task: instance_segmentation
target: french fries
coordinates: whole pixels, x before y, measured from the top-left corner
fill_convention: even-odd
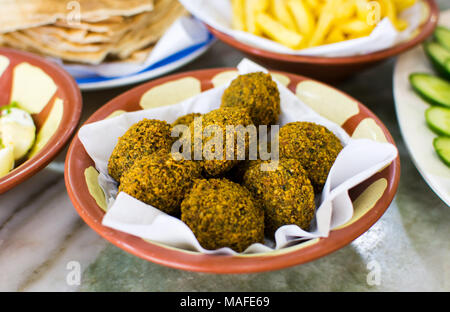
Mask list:
[[[374,27],[365,22],[364,22],[359,19],[353,19],[341,24],[339,28],[346,34],[350,35],[354,35],[356,37],[366,36],[370,34],[372,31]]]
[[[290,48],[295,49],[300,48],[303,40],[303,36],[285,27],[274,19],[269,15],[264,13],[259,13],[256,18],[257,23],[259,28],[270,38]]]
[[[346,40],[346,37],[342,30],[339,28],[334,28],[327,37],[325,41],[326,44],[330,44],[340,42]]]
[[[339,5],[336,9],[336,17],[335,15],[336,22],[345,21],[352,18],[356,13],[356,2],[354,1],[341,1],[341,5]]]
[[[399,12],[400,12],[410,7],[415,4],[416,0],[393,0],[394,4]]]
[[[287,3],[290,10],[295,19],[298,29],[301,34],[307,38],[311,36],[314,31],[315,27],[315,17],[312,10],[307,6],[306,1],[302,0],[288,0]]]
[[[269,0],[245,0],[245,8],[246,28],[247,31],[255,35],[262,35],[262,31],[260,27],[258,25],[256,19],[258,14],[266,11],[269,5]]]
[[[334,43],[370,35],[378,22],[388,17],[397,30],[401,31],[408,27],[408,23],[399,17],[399,13],[415,4],[416,0],[231,0],[233,17],[232,24],[234,29],[245,31],[255,35],[269,38],[292,49],[299,49]]]
[[[244,8],[245,0],[231,0],[232,8],[232,26],[234,29],[243,31],[246,29],[245,22],[245,12]]]
[[[270,9],[273,17],[281,23],[287,28],[293,31],[297,31],[297,27],[293,17],[289,10],[287,6],[287,2],[284,0],[271,0],[271,5]]]

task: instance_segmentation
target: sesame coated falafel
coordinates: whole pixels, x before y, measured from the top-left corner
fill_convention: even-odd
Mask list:
[[[161,151],[144,157],[136,161],[133,165],[120,179],[119,192],[124,192],[133,197],[155,207],[168,214],[175,215],[179,213],[180,205],[185,195],[191,189],[194,179],[201,178],[201,169],[198,163],[190,160],[175,160],[169,152]]]
[[[253,124],[252,120],[246,109],[234,108],[221,108],[209,112],[202,117],[202,129],[195,129],[199,126],[192,122],[190,126],[191,134],[191,142],[192,150],[195,156],[194,149],[201,144],[203,153],[201,162],[205,175],[209,177],[214,177],[226,172],[238,163],[238,157],[245,158],[242,154],[248,150],[248,135],[242,132],[244,128],[236,128],[234,132],[227,130],[227,126],[241,126],[246,127]],[[223,154],[219,155],[220,159],[214,158],[215,144],[210,144],[216,135],[215,127],[221,130],[223,135],[222,140]],[[238,150],[238,137],[245,134],[245,150]],[[234,147],[233,155],[227,155],[227,142],[233,142]],[[205,135],[205,128],[212,129],[211,135]],[[201,130],[202,136],[198,138],[197,133]]]
[[[280,128],[279,135],[279,146],[280,158],[293,158],[298,159],[307,173],[316,192],[322,191],[324,185],[330,170],[340,152],[343,148],[342,144],[339,139],[329,130],[323,126],[310,122],[293,122],[287,124]]]
[[[211,250],[223,247],[229,247],[238,252],[242,252],[249,246],[254,243],[262,243],[264,240],[264,212],[254,199],[249,191],[244,187],[238,184],[225,179],[200,179],[195,181],[194,185],[189,194],[186,196],[181,205],[181,220],[186,223],[193,232],[201,245],[205,248]]]
[[[315,212],[315,208],[314,191],[310,181],[307,176],[299,161],[295,159],[280,159],[278,164],[274,163],[277,167],[272,168],[276,170],[261,170],[261,164],[271,164],[267,161],[252,161],[250,165],[244,174],[242,184],[253,194],[254,198],[260,202],[264,209],[266,232],[269,235],[273,235],[278,228],[284,225],[295,224],[304,230],[308,229]]]
[[[276,83],[272,80],[271,75],[261,72],[257,72],[239,76],[231,82],[230,86],[225,91],[222,97],[222,102],[221,107],[239,107],[248,108],[251,116],[255,125],[272,125],[277,122],[280,112],[280,94]]]
[[[130,127],[123,136],[118,139],[118,142],[111,155],[108,164],[108,171],[110,176],[117,181],[119,181],[122,174],[128,170],[133,165],[135,161],[144,156],[149,155],[160,150],[170,151],[171,146],[174,140],[171,136],[171,126],[167,122],[153,119],[144,119]]]

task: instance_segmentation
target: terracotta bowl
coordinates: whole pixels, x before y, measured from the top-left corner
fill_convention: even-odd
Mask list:
[[[166,246],[159,243],[145,241],[140,238],[102,226],[104,211],[100,207],[102,199],[95,195],[99,189],[98,184],[95,188],[87,182],[85,175],[87,168],[92,171],[93,162],[86,152],[79,139],[75,136],[68,150],[65,169],[65,180],[69,196],[82,219],[99,234],[118,247],[144,259],[160,264],[184,270],[217,273],[244,273],[275,270],[307,262],[328,254],[346,245],[366,231],[379,219],[390,204],[397,190],[400,172],[400,163],[398,157],[392,164],[351,190],[351,197],[354,201],[355,211],[353,219],[338,229],[333,230],[327,238],[316,239],[294,246],[264,254],[231,256],[215,255],[206,255]],[[394,143],[391,135],[379,119],[366,107],[352,98],[333,88],[305,77],[281,72],[271,72],[274,76],[294,93],[298,90],[301,98],[318,112],[325,112],[326,117],[338,123],[353,137],[367,137],[377,140]],[[145,101],[150,93],[159,105],[173,104],[173,99],[165,103],[164,98],[170,98],[169,93],[177,93],[177,100],[181,100],[180,94],[186,93],[186,98],[227,82],[236,76],[236,69],[227,68],[194,71],[170,76],[143,84],[115,98],[99,109],[87,120],[86,124],[102,120],[116,114],[134,111],[142,109],[141,105],[148,107]]]
[[[54,159],[65,146],[78,125],[81,114],[82,106],[82,99],[80,91],[76,83],[70,75],[57,65],[42,58],[29,53],[4,48],[0,48],[0,57],[2,60],[0,67],[0,106],[8,105],[11,101],[13,87],[20,88],[23,86],[23,92],[36,92],[36,98],[40,92],[31,86],[37,85],[39,79],[50,79],[54,82],[55,92],[43,99],[43,108],[32,116],[36,126],[36,132],[37,136],[41,129],[46,123],[50,114],[56,118],[51,120],[52,126],[46,125],[46,131],[48,134],[49,140],[29,158],[21,163],[7,175],[0,179],[0,194],[5,192],[24,181],[43,168],[53,159]],[[38,69],[40,73],[36,75],[30,75],[26,87],[18,82],[20,74],[15,72],[19,65],[25,65],[23,64],[31,65],[34,69]]]
[[[324,81],[333,82],[339,81],[370,67],[390,57],[397,55],[410,49],[424,41],[427,37],[431,35],[437,25],[439,14],[439,8],[434,0],[424,0],[425,5],[427,5],[429,14],[425,21],[420,28],[420,32],[410,40],[388,49],[373,53],[348,57],[325,57],[303,56],[275,53],[251,46],[241,42],[228,35],[221,32],[207,25],[210,31],[220,40],[244,53],[250,58],[268,68],[300,74]]]

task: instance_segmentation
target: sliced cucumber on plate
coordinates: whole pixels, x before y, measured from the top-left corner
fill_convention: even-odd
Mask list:
[[[439,107],[437,106],[433,106],[428,108],[425,113],[426,121],[428,125],[433,131],[439,135],[450,136],[450,108]]]
[[[450,107],[450,83],[447,81],[433,75],[424,73],[412,73],[409,78],[412,86],[416,92],[420,95],[427,101],[433,104],[448,107]]]
[[[433,145],[439,157],[446,165],[450,167],[450,75],[450,29],[439,25],[434,32],[434,40],[428,42],[423,45],[424,50],[436,71],[441,77],[426,73],[414,73],[410,74],[409,78],[412,88],[426,101],[433,105],[425,111],[425,116],[426,122],[431,130],[440,135],[433,140]]]
[[[436,151],[441,160],[448,166],[450,167],[450,137],[438,137],[434,139],[433,144]]]
[[[437,41],[438,42],[444,47],[448,50],[450,51],[450,30],[447,28],[442,26],[438,26],[435,31],[434,35]]]
[[[450,50],[447,49],[438,42],[428,42],[424,44],[424,49],[429,58],[437,72],[445,78],[450,80]]]

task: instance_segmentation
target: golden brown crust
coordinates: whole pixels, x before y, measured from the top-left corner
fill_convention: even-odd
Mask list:
[[[279,138],[280,158],[293,158],[298,159],[307,173],[314,187],[316,192],[321,192],[325,183],[329,172],[338,155],[343,147],[340,141],[331,131],[324,127],[310,122],[292,122],[281,127],[279,133]]]
[[[240,152],[238,156],[237,136],[239,131],[231,132],[227,132],[227,126],[241,126],[245,127],[254,124],[246,109],[232,108],[220,108],[203,115],[202,122],[202,133],[204,132],[205,128],[215,126],[221,129],[223,136],[223,152],[222,159],[214,159],[211,155],[214,150],[210,152],[205,145],[208,141],[213,139],[215,133],[214,130],[210,136],[196,137],[196,133],[201,129],[194,129],[195,124],[191,123],[190,127],[191,133],[192,152],[194,153],[195,143],[197,141],[199,146],[201,144],[203,152],[201,163],[206,176],[213,177],[220,175],[228,171],[238,163],[238,157],[244,157]],[[226,142],[234,142],[234,157],[227,157],[227,149]],[[248,150],[248,137],[246,135],[245,150]],[[201,143],[198,141],[202,139]],[[232,158],[230,160],[226,158]]]
[[[223,247],[229,247],[238,252],[242,252],[249,246],[254,243],[263,243],[264,239],[264,212],[256,203],[248,190],[242,186],[226,179],[202,179],[196,181],[191,191],[186,197],[181,205],[181,218],[191,229],[202,246],[207,249],[217,249]]]
[[[169,151],[174,140],[171,136],[171,127],[166,121],[144,119],[134,125],[120,138],[109,159],[108,168],[109,175],[117,181],[119,181],[121,176],[125,172],[140,158],[161,150]]]
[[[278,228],[284,225],[295,224],[307,231],[314,216],[315,210],[314,191],[310,181],[307,176],[299,161],[294,159],[281,159],[275,171],[265,171],[261,170],[261,164],[269,164],[269,161],[255,161],[251,162],[243,177],[243,184],[263,206],[265,211],[266,231],[268,235],[273,235]]]
[[[196,117],[199,117],[203,115],[200,113],[190,113],[180,117],[174,122],[172,123],[172,127],[176,126],[177,125],[184,125],[188,126],[193,122]]]
[[[277,122],[280,112],[280,95],[276,84],[272,79],[270,74],[266,74],[261,72],[257,72],[239,76],[231,82],[230,86],[225,91],[223,95],[221,107],[247,108],[249,111],[255,125],[272,125]]]
[[[174,215],[178,214],[180,210],[180,205],[185,195],[191,189],[194,179],[201,178],[201,168],[197,162],[186,160],[176,160],[172,158],[171,154],[161,151],[141,158],[121,177],[120,182],[119,190],[126,193],[143,202],[153,206],[169,214]]]

